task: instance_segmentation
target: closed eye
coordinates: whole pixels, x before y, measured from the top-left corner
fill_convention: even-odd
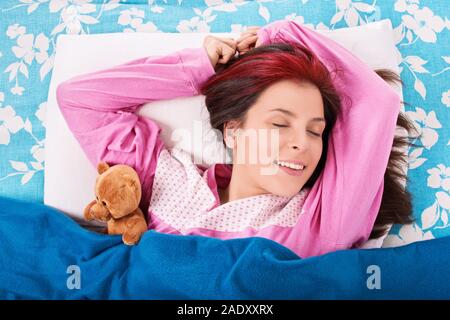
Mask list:
[[[285,128],[283,127],[288,127],[288,125],[285,125],[274,123],[271,124],[277,127],[280,127]],[[307,131],[309,132],[315,136],[316,136],[320,137],[321,135],[312,131]]]
[[[279,127],[287,127],[287,125],[283,125],[274,123],[272,123],[274,126]]]
[[[321,135],[311,131],[309,131],[310,133],[316,136],[320,137]]]

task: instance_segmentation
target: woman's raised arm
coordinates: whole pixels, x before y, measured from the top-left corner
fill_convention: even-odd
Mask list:
[[[206,48],[188,48],[163,56],[153,56],[136,59],[126,63],[102,70],[86,74],[79,75],[61,83],[57,88],[56,94],[59,107],[71,131],[94,167],[102,160],[112,164],[120,163],[130,165],[138,172],[144,190],[149,190],[154,174],[158,155],[164,145],[159,137],[160,128],[154,121],[146,117],[140,116],[134,113],[142,104],[158,100],[170,99],[178,97],[199,95],[198,90],[201,83],[215,73],[205,49]]]
[[[309,235],[312,239],[304,239],[298,246],[305,246],[303,252],[310,254],[317,254],[350,247],[356,244],[360,244],[368,239],[380,208],[384,185],[384,177],[394,138],[397,118],[400,111],[401,103],[399,95],[365,63],[339,44],[324,36],[293,21],[279,20],[258,30],[258,39],[261,44],[292,41],[304,45],[317,55],[330,71],[338,70],[334,83],[338,91],[351,99],[343,98],[341,106],[342,112],[329,136],[326,164],[323,172],[305,200],[305,214],[301,215],[298,223],[299,233]],[[312,243],[317,243],[314,249]]]

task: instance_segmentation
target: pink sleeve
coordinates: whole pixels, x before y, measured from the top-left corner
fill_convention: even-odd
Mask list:
[[[215,72],[204,48],[188,48],[163,56],[154,56],[139,58],[117,66],[86,74],[79,75],[61,83],[56,89],[57,102],[69,128],[83,149],[87,157],[95,168],[100,161],[105,161],[110,164],[126,164],[131,166],[137,171],[146,194],[143,193],[144,202],[148,202],[150,198],[151,187],[158,157],[163,145],[160,136],[160,127],[152,120],[147,117],[139,116],[135,113],[141,105],[152,101],[199,95],[199,85]]]
[[[399,95],[367,65],[349,51],[330,39],[295,22],[279,20],[266,26],[258,31],[258,37],[263,43],[282,42],[290,41],[300,43],[313,51],[330,70],[338,69],[342,71],[336,74],[335,85],[339,92],[343,92],[352,101],[343,100],[341,105],[342,113],[329,137],[328,151],[325,168],[305,201],[305,216],[300,219],[304,233],[309,233],[321,248],[310,248],[322,252],[351,247],[355,244],[365,242],[369,236],[380,208],[384,185],[384,176],[392,146],[396,127],[396,122],[401,106]]]

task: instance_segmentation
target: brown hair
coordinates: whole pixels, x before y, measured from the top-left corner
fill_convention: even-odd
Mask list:
[[[231,58],[226,64],[217,66],[215,74],[202,84],[199,92],[205,96],[205,104],[209,112],[211,127],[223,133],[224,125],[228,120],[244,120],[248,110],[255,102],[265,88],[282,79],[292,79],[310,83],[316,86],[322,94],[326,127],[322,135],[323,149],[321,157],[315,170],[303,188],[311,188],[317,180],[325,165],[328,147],[328,138],[341,111],[341,98],[333,85],[332,74],[313,52],[298,43],[289,41],[281,43],[273,43],[257,47],[240,56]],[[407,175],[401,170],[407,163],[408,155],[397,149],[415,145],[411,143],[409,134],[413,131],[417,132],[413,124],[401,111],[397,120],[397,126],[407,131],[407,136],[395,136],[386,171],[384,177],[384,189],[380,209],[369,239],[377,238],[387,233],[390,224],[405,224],[413,222],[412,213],[412,196],[402,184],[408,181]],[[382,79],[391,84],[402,84],[400,77],[393,71],[385,69],[374,70]]]

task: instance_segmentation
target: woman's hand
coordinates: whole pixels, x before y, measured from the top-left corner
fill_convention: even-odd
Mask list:
[[[240,34],[242,35],[236,40],[237,44],[237,50],[239,53],[241,55],[254,48],[259,46],[260,44],[259,40],[258,39],[257,34],[258,30],[262,27],[256,26],[251,26],[253,27],[248,27],[246,31]]]
[[[236,40],[232,38],[226,38],[216,37],[211,35],[207,35],[204,40],[203,45],[205,48],[210,59],[211,63],[214,69],[218,63],[225,64],[235,55],[237,46]]]

